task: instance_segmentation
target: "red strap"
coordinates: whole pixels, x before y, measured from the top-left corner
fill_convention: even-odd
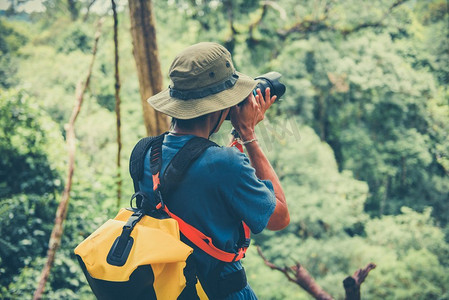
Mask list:
[[[177,216],[168,210],[167,206],[164,206],[163,210],[172,218],[178,222],[180,230],[188,239],[198,247],[208,254],[217,259],[221,261],[228,262],[232,262],[237,261],[243,258],[245,254],[247,248],[242,248],[236,253],[232,253],[221,250],[214,246],[211,238],[205,235],[200,231],[194,227],[187,223]],[[158,209],[162,207],[160,203],[156,208]],[[246,234],[246,228],[245,230],[245,236]]]
[[[231,144],[230,147],[235,147],[243,153],[243,145],[236,140],[238,139],[234,139]]]
[[[250,239],[251,233],[250,229],[246,224],[246,223],[242,221],[242,223],[244,230],[245,235],[245,239]]]
[[[156,191],[158,189],[160,185],[159,172],[157,174],[153,175],[152,174],[153,182],[153,190]]]

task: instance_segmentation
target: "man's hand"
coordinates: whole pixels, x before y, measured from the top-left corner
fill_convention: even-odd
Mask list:
[[[259,105],[260,109],[259,119],[258,119],[257,123],[258,123],[264,119],[265,115],[265,113],[268,109],[275,101],[277,97],[276,95],[272,97],[271,98],[271,93],[270,88],[266,88],[265,91],[265,97],[262,96],[262,93],[260,89],[256,89],[257,94],[255,98]]]
[[[231,108],[230,115],[231,122],[234,128],[236,129],[240,136],[244,141],[254,139],[255,137],[254,131],[257,124],[264,119],[265,113],[268,108],[273,104],[276,99],[276,96],[271,97],[269,87],[265,91],[265,97],[263,97],[259,88],[256,92],[257,93],[256,97],[251,93],[244,102],[241,106],[237,105]]]

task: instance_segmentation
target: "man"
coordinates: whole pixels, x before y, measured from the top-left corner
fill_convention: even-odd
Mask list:
[[[170,211],[211,238],[215,246],[227,252],[235,252],[239,240],[241,221],[245,222],[253,233],[260,233],[265,227],[271,230],[281,230],[289,224],[289,215],[284,194],[278,178],[258,143],[254,130],[257,123],[263,119],[265,112],[275,100],[268,88],[263,94],[258,88],[256,97],[252,93],[257,84],[256,81],[234,69],[230,53],[221,45],[214,43],[199,43],[184,50],[174,60],[170,68],[171,83],[169,88],[148,99],[149,104],[155,109],[173,118],[171,131],[165,137],[162,150],[162,172],[177,152],[188,140],[195,136],[208,138],[219,129],[228,114],[246,149],[248,157],[233,147],[210,147],[191,165],[183,179],[175,190],[164,200]],[[222,263],[204,252],[184,237],[181,239],[195,250],[193,255],[201,285],[209,297],[231,299],[257,299],[244,277],[242,287],[232,275],[242,270],[241,262]],[[141,190],[151,196],[153,184],[149,164],[145,164],[144,179],[140,183]],[[220,291],[216,290],[218,281],[222,287]],[[149,151],[145,161],[149,161]]]

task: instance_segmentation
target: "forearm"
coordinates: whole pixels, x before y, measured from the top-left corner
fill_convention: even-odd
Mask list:
[[[267,228],[270,230],[280,230],[286,227],[289,223],[290,219],[285,196],[279,179],[270,163],[261,148],[258,142],[254,141],[245,145],[250,161],[256,172],[257,177],[262,180],[269,180],[272,182],[276,199],[276,207],[268,223]],[[255,134],[249,134],[242,140],[247,141],[255,138]]]

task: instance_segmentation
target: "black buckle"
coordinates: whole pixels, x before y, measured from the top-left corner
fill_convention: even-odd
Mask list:
[[[124,231],[126,229],[128,229],[132,230],[134,227],[140,220],[144,215],[144,214],[141,210],[137,210],[139,211],[134,212],[129,218],[127,222],[123,227]]]
[[[112,265],[117,266],[122,266],[125,264],[130,252],[133,245],[134,240],[130,235],[135,226],[140,220],[144,215],[144,211],[138,210],[131,215],[126,223],[123,227],[121,235],[117,237],[112,246],[108,254],[107,258],[107,262]]]
[[[240,251],[236,253],[232,261],[230,262],[235,262],[239,255],[240,255]]]

